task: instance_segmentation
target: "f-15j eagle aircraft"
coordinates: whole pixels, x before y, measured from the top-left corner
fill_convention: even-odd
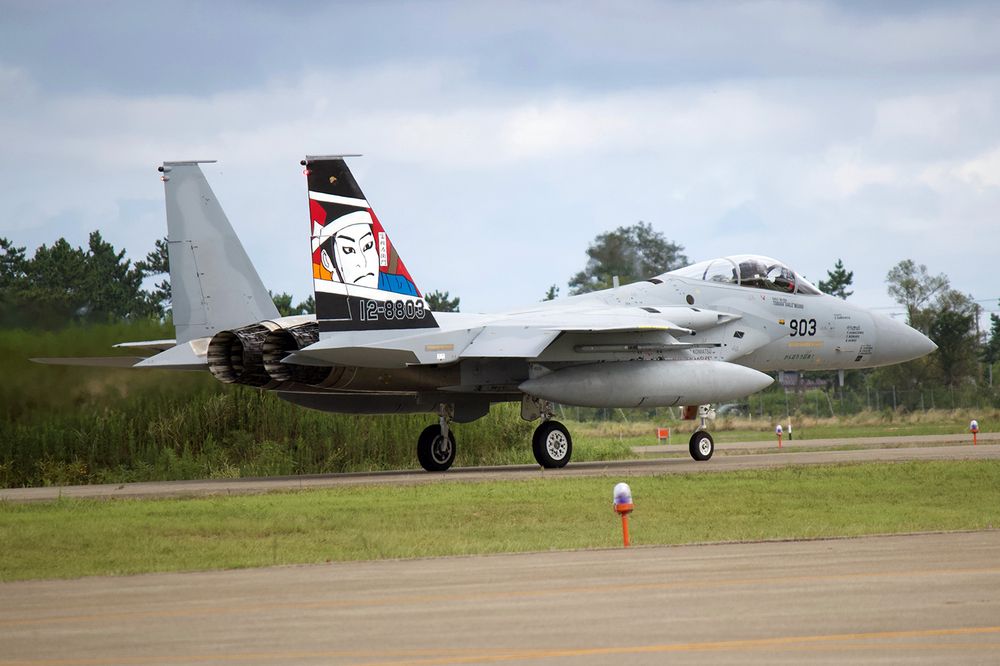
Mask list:
[[[612,408],[682,406],[692,418],[698,406],[745,397],[773,383],[765,371],[867,368],[903,362],[931,353],[937,346],[922,334],[900,322],[824,294],[783,263],[763,256],[739,255],[705,261],[640,282],[492,314],[432,312],[341,155],[303,159],[307,181],[316,314],[281,318],[196,161],[164,162],[159,169],[165,187],[175,340],[124,343],[118,346],[159,352],[129,365],[136,368],[207,370],[222,382],[243,384],[270,391],[293,404],[324,411],[363,414],[428,412],[438,417],[417,439],[417,458],[426,471],[447,471],[456,457],[456,437],[449,424],[469,422],[484,416],[495,402],[521,401],[521,418],[541,421],[532,438],[533,454],[542,467],[559,468],[571,460],[572,438],[564,425],[553,419],[553,404]],[[710,460],[715,446],[703,420],[690,440],[690,455],[697,460]],[[98,359],[80,359],[84,364],[101,364]]]

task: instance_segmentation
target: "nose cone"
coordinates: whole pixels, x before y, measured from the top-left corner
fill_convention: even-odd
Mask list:
[[[900,321],[876,313],[873,318],[877,331],[877,340],[874,358],[878,365],[889,365],[909,361],[929,354],[937,349],[937,345],[923,334]]]

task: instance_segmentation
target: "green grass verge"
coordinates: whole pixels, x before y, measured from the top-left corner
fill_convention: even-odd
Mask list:
[[[171,500],[64,500],[43,504],[0,503],[0,580],[9,580],[243,567],[314,562],[609,547],[620,545],[620,525],[610,506],[611,488],[620,478],[555,478],[527,481],[358,487],[250,496]],[[942,530],[984,529],[1000,525],[1000,461],[957,461],[808,467],[712,474],[628,477],[638,505],[631,522],[635,545],[806,538]]]

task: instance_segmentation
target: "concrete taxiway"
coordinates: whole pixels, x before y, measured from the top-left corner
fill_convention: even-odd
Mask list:
[[[0,666],[112,664],[471,664],[499,662],[533,664],[679,663],[683,664],[906,663],[995,663],[1000,657],[1000,531],[829,540],[669,547],[333,564],[230,571],[0,584]]]
[[[282,477],[201,480],[32,488],[0,489],[0,501],[24,502],[53,500],[64,497],[101,499],[124,498],[183,497],[256,493],[371,484],[407,484],[535,479],[566,476],[602,476],[612,473],[627,478],[631,475],[708,473],[802,465],[941,460],[969,460],[1000,459],[1000,433],[981,434],[979,446],[957,443],[969,437],[948,436],[867,438],[863,440],[810,440],[794,441],[795,446],[779,451],[773,442],[752,442],[721,445],[711,461],[695,462],[686,455],[687,445],[670,445],[671,452],[684,452],[681,457],[644,459],[615,462],[572,463],[564,469],[546,470],[534,465],[491,467],[454,468],[444,473],[429,473],[414,470],[386,472],[310,475]],[[865,446],[870,448],[831,450],[832,442],[839,442],[840,446]],[[809,441],[821,442],[815,446],[807,445]]]

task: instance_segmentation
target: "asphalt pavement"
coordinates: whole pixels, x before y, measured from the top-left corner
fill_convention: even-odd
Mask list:
[[[491,664],[637,664],[994,663],[1000,659],[1000,531],[826,540],[666,547],[352,563],[0,584],[0,666],[66,666],[100,664]]]

